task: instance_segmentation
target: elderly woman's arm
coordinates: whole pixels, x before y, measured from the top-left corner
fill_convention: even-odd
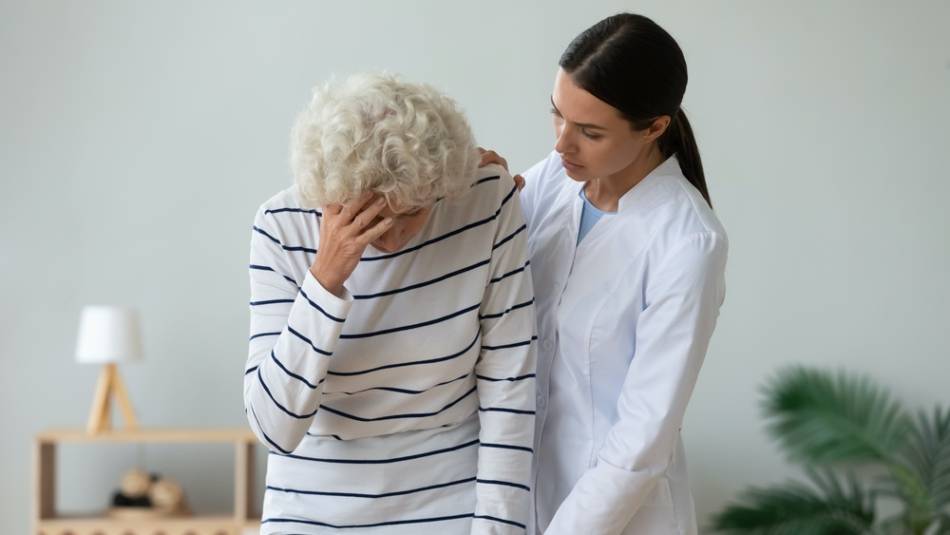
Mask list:
[[[343,284],[355,268],[366,245],[390,227],[391,220],[386,219],[370,226],[384,205],[368,203],[372,197],[366,195],[344,206],[331,206],[324,209],[320,230],[319,252],[299,286],[292,276],[288,255],[308,253],[286,244],[273,215],[262,209],[256,216],[252,234],[250,259],[251,311],[249,351],[244,380],[245,411],[251,428],[264,445],[284,453],[291,453],[303,438],[318,408],[330,357],[334,350],[352,301]]]
[[[476,494],[477,501],[472,533],[523,533],[528,520],[535,406],[535,368],[536,364],[534,299],[527,252],[527,236],[515,185],[505,173],[504,188],[505,196],[499,201],[498,222],[491,255],[491,275],[480,311],[481,331],[481,354],[476,367],[479,414],[481,425]]]

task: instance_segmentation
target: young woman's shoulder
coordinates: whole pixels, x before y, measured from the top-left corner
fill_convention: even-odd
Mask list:
[[[553,150],[543,159],[532,166],[521,175],[525,178],[525,193],[532,192],[539,197],[549,192],[554,188],[562,184],[564,171],[562,160],[560,156]]]
[[[725,229],[716,214],[697,189],[684,176],[676,175],[665,180],[663,186],[662,202],[658,203],[653,214],[650,218],[654,227],[652,245],[654,252],[664,256],[688,249],[696,249],[697,254],[717,256],[726,256],[728,248],[728,237]]]

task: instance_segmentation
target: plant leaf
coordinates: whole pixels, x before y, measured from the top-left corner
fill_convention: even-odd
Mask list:
[[[766,385],[764,405],[769,432],[794,461],[819,464],[841,462],[879,462],[892,463],[907,439],[911,422],[902,406],[891,398],[888,392],[864,377],[794,366],[783,370]]]
[[[922,531],[932,525],[950,504],[950,410],[945,411],[937,407],[930,418],[925,412],[919,413],[911,430],[910,437],[897,462],[891,469],[893,480],[893,493],[905,502],[906,508],[904,512],[908,523],[915,532]]]
[[[744,492],[737,503],[731,504],[713,517],[710,531],[730,534],[763,535],[862,535],[870,532],[875,518],[873,495],[865,491],[853,476],[847,476],[844,484],[831,472],[808,471],[807,475],[812,482],[811,486],[796,482],[765,488],[752,488]]]

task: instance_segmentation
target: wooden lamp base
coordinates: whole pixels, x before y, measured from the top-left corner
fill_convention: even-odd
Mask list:
[[[89,417],[87,428],[88,434],[96,434],[111,429],[111,402],[114,395],[122,414],[126,429],[131,430],[137,429],[137,421],[127,391],[114,363],[104,364],[98,379],[95,395]]]

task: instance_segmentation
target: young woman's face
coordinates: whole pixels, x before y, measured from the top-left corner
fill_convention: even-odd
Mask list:
[[[654,135],[653,127],[636,132],[618,110],[575,84],[570,75],[560,68],[557,74],[551,99],[553,120],[556,136],[555,150],[562,158],[566,174],[573,179],[579,181],[610,177],[626,170],[648,149],[658,135]]]
[[[394,208],[387,206],[381,211],[374,224],[384,218],[393,217],[393,224],[384,234],[372,242],[372,246],[378,250],[387,253],[399,251],[425,226],[431,212],[431,206],[427,207],[407,209]]]

